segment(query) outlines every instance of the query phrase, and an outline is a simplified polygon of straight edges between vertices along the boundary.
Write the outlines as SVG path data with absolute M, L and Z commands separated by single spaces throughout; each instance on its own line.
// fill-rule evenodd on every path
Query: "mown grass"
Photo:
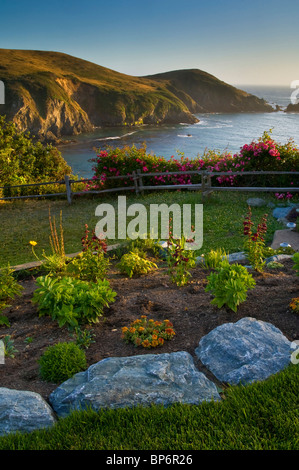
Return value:
M 81 238 L 84 233 L 84 225 L 88 224 L 90 230 L 94 229 L 99 219 L 95 215 L 95 208 L 102 203 L 107 202 L 117 208 L 117 196 L 110 196 L 91 198 L 87 196 L 83 196 L 74 200 L 72 205 L 68 205 L 66 199 L 56 199 L 34 200 L 7 202 L 0 205 L 0 217 L 2 241 L 0 251 L 0 266 L 15 265 L 36 261 L 28 241 L 33 240 L 37 242 L 36 253 L 41 259 L 43 250 L 50 254 L 49 238 L 50 234 L 49 219 L 49 209 L 58 226 L 60 214 L 62 211 L 63 228 L 66 253 L 70 254 L 81 250 Z M 247 213 L 247 198 L 259 195 L 250 193 L 222 192 L 214 193 L 203 201 L 201 194 L 197 192 L 164 191 L 157 193 L 149 193 L 138 197 L 134 194 L 127 194 L 127 206 L 136 202 L 144 204 L 147 208 L 154 203 L 158 204 L 165 203 L 169 205 L 173 203 L 184 204 L 203 204 L 203 245 L 199 253 L 205 253 L 212 249 L 223 247 L 226 252 L 232 253 L 243 249 L 243 227 L 242 222 Z M 266 207 L 253 208 L 253 219 L 258 220 L 265 212 L 269 214 L 268 221 L 268 229 L 266 243 L 271 243 L 274 231 L 283 227 L 271 216 L 272 210 Z M 275 202 L 273 194 L 259 194 L 267 201 Z M 114 244 L 117 240 L 109 240 L 109 244 Z
M 128 409 L 120 409 L 76 411 L 67 417 L 59 420 L 51 429 L 24 434 L 19 433 L 0 438 L 0 450 L 7 450 L 177 450 L 299 450 L 299 399 L 298 395 L 299 383 L 298 365 L 291 364 L 288 368 L 262 382 L 258 382 L 245 386 L 233 386 L 225 390 L 222 402 L 205 402 L 198 405 L 177 404 L 167 407 L 157 406 Z

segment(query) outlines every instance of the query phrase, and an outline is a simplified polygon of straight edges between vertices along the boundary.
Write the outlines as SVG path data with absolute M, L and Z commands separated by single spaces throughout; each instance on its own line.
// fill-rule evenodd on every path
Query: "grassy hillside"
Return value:
M 119 73 L 96 64 L 58 52 L 0 49 L 0 78 L 5 84 L 5 105 L 0 105 L 0 113 L 16 123 L 17 127 L 23 131 L 28 130 L 40 138 L 53 139 L 63 135 L 72 135 L 91 130 L 96 126 L 109 126 L 147 124 L 177 123 L 182 122 L 193 123 L 198 121 L 192 113 L 199 112 L 212 112 L 269 111 L 273 109 L 259 99 L 228 85 L 207 73 L 197 70 L 185 70 L 156 75 L 151 77 L 135 77 Z
M 191 98 L 197 105 L 197 112 L 269 112 L 273 111 L 272 107 L 264 100 L 232 86 L 203 71 L 195 69 L 181 70 L 158 74 L 147 77 L 152 80 L 158 81 L 175 94 L 178 90 L 183 101 L 182 93 L 187 94 L 189 99 Z

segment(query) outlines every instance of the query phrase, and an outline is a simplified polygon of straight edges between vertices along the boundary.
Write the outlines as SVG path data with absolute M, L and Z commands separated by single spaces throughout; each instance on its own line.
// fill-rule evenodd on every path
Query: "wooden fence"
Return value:
M 63 181 L 37 183 L 18 185 L 0 187 L 0 189 L 7 189 L 31 187 L 56 184 L 65 186 L 65 191 L 56 193 L 31 195 L 11 196 L 0 198 L 0 200 L 5 200 L 35 198 L 62 196 L 66 196 L 68 203 L 71 204 L 74 196 L 90 194 L 100 194 L 125 191 L 135 191 L 136 194 L 144 194 L 145 191 L 174 190 L 183 189 L 199 191 L 205 196 L 214 191 L 218 191 L 271 192 L 299 192 L 299 186 L 281 187 L 245 186 L 213 186 L 212 179 L 214 177 L 226 176 L 227 177 L 246 176 L 287 175 L 298 176 L 299 172 L 262 171 L 236 172 L 209 172 L 204 170 L 200 170 L 172 172 L 152 172 L 143 173 L 139 170 L 128 175 L 112 176 L 106 178 L 105 181 L 116 180 L 129 180 L 134 185 L 129 185 L 113 188 L 94 190 L 72 191 L 72 184 L 84 183 L 101 181 L 101 178 L 90 178 L 78 180 L 71 180 L 67 174 Z M 172 176 L 176 177 L 179 175 L 199 175 L 201 183 L 170 184 L 148 185 L 144 184 L 144 178 L 160 176 Z

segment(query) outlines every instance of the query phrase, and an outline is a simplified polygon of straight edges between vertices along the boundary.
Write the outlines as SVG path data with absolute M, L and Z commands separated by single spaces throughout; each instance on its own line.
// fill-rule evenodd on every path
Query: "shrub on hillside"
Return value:
M 33 183 L 51 181 L 59 181 L 64 179 L 64 174 L 71 174 L 71 169 L 67 164 L 58 149 L 48 144 L 44 145 L 40 142 L 34 142 L 30 134 L 18 131 L 14 123 L 6 121 L 5 116 L 0 116 L 0 186 L 8 186 L 3 191 L 3 196 L 10 196 L 34 194 L 49 192 L 49 187 L 45 186 L 38 187 L 10 189 L 8 185 L 16 185 Z M 61 188 L 57 187 L 53 192 L 61 192 Z

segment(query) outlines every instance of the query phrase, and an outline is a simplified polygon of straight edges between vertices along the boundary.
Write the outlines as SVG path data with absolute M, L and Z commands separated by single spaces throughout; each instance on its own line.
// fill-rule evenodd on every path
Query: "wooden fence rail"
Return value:
M 244 186 L 212 186 L 212 178 L 217 176 L 227 176 L 231 177 L 252 175 L 256 176 L 277 175 L 287 175 L 298 176 L 299 172 L 263 171 L 225 172 L 210 172 L 203 170 L 199 170 L 171 172 L 151 172 L 143 173 L 139 170 L 128 175 L 110 176 L 105 178 L 105 181 L 120 180 L 128 180 L 133 181 L 133 185 L 129 185 L 120 187 L 95 190 L 72 191 L 71 185 L 74 184 L 101 181 L 101 178 L 89 178 L 78 180 L 71 180 L 67 174 L 63 181 L 35 183 L 16 185 L 8 185 L 0 187 L 0 189 L 7 189 L 31 187 L 57 184 L 60 185 L 65 185 L 65 192 L 31 195 L 11 196 L 0 198 L 0 200 L 22 199 L 61 196 L 66 196 L 69 204 L 71 204 L 73 197 L 79 195 L 108 193 L 132 190 L 137 194 L 144 194 L 144 191 L 151 190 L 173 190 L 184 189 L 201 191 L 204 196 L 214 191 L 231 191 L 278 192 L 299 192 L 299 186 L 282 187 Z M 195 183 L 148 185 L 144 184 L 144 178 L 160 176 L 180 176 L 183 175 L 200 175 L 201 183 Z

